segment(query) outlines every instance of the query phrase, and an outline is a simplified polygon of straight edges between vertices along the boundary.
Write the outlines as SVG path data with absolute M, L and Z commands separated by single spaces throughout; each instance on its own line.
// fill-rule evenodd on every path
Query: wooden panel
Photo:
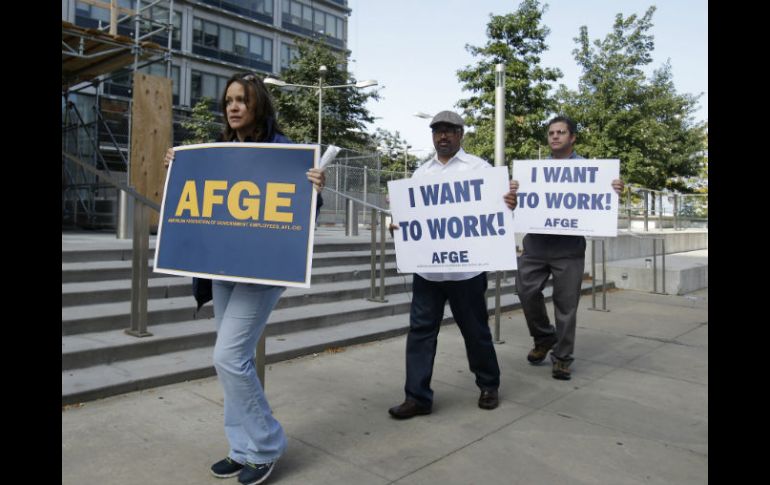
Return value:
M 135 72 L 133 80 L 133 99 L 131 115 L 130 180 L 131 185 L 140 193 L 152 200 L 160 203 L 164 184 L 166 171 L 163 161 L 166 150 L 172 146 L 172 83 L 171 79 Z M 157 228 L 159 217 L 158 212 L 152 211 L 149 227 Z

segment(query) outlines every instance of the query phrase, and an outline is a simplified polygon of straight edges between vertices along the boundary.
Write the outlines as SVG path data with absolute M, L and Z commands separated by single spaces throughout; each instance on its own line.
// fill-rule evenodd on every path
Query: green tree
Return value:
M 649 32 L 655 7 L 651 6 L 641 18 L 634 14 L 624 19 L 622 14 L 617 14 L 612 31 L 601 41 L 590 42 L 587 27 L 582 26 L 573 55 L 583 72 L 577 92 L 569 91 L 562 85 L 557 95 L 561 105 L 561 111 L 574 119 L 579 124 L 578 152 L 589 158 L 617 158 L 621 160 L 621 175 L 625 181 L 654 189 L 688 190 L 681 178 L 696 175 L 702 158 L 698 156 L 703 136 L 704 125 L 694 123 L 692 116 L 697 107 L 698 96 L 677 93 L 673 84 L 670 63 L 666 62 L 647 79 L 642 68 L 652 62 L 653 37 Z
M 382 128 L 377 128 L 374 137 L 374 141 L 376 148 L 380 154 L 380 158 L 381 170 L 404 173 L 404 162 L 406 158 L 408 172 L 411 173 L 416 169 L 418 158 L 413 155 L 408 153 L 408 146 L 406 141 L 402 139 L 399 132 L 392 133 Z
M 459 101 L 458 106 L 463 109 L 467 126 L 464 147 L 470 152 L 489 160 L 494 158 L 495 98 L 495 66 L 499 63 L 505 63 L 505 159 L 537 158 L 539 148 L 545 142 L 543 124 L 545 119 L 555 108 L 555 102 L 549 94 L 552 82 L 556 82 L 563 75 L 559 69 L 542 67 L 540 55 L 547 49 L 545 39 L 551 30 L 540 23 L 547 6 L 541 8 L 537 0 L 524 0 L 515 12 L 504 15 L 491 15 L 487 28 L 488 41 L 484 47 L 465 46 L 473 56 L 482 58 L 477 64 L 458 71 L 458 77 L 464 90 L 473 92 L 472 97 Z
M 191 116 L 185 120 L 181 122 L 182 127 L 187 131 L 189 136 L 181 143 L 185 145 L 201 143 L 207 143 L 217 139 L 221 131 L 221 123 L 218 123 L 215 116 L 210 109 L 212 105 L 212 100 L 203 96 L 192 109 Z
M 362 89 L 351 88 L 324 89 L 322 101 L 322 141 L 324 145 L 332 144 L 347 148 L 360 150 L 366 146 L 368 141 L 361 132 L 365 124 L 373 122 L 374 118 L 364 106 L 369 99 L 379 99 L 378 91 L 370 88 Z M 334 54 L 328 46 L 316 41 L 298 41 L 296 45 L 298 49 L 298 55 L 287 69 L 283 70 L 282 77 L 287 83 L 315 86 L 319 84 L 319 69 L 323 64 L 328 69 L 322 81 L 325 86 L 351 84 L 357 82 L 347 70 L 347 55 Z M 317 139 L 318 119 L 318 90 L 307 88 L 280 88 L 276 86 L 268 86 L 276 102 L 276 108 L 279 113 L 279 124 L 287 135 L 296 142 L 316 143 Z

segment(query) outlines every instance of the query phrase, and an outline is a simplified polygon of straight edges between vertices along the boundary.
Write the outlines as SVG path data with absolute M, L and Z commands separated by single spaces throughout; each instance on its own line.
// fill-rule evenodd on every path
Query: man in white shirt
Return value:
M 488 314 L 486 297 L 487 277 L 485 272 L 465 273 L 416 273 L 413 277 L 413 295 L 410 312 L 410 326 L 406 346 L 406 367 L 405 402 L 389 409 L 390 415 L 397 419 L 406 419 L 419 415 L 430 414 L 432 410 L 433 392 L 430 387 L 439 330 L 444 316 L 444 306 L 448 299 L 453 316 L 463 335 L 470 369 L 476 375 L 476 383 L 481 392 L 478 404 L 481 409 L 495 409 L 498 405 L 498 392 L 500 371 L 488 324 Z M 493 167 L 489 163 L 478 157 L 465 152 L 461 147 L 464 131 L 464 121 L 456 112 L 442 111 L 433 118 L 430 124 L 436 156 L 417 169 L 411 177 L 418 178 L 443 173 L 470 171 Z M 504 194 L 504 199 L 510 210 L 516 207 L 516 194 L 512 191 Z

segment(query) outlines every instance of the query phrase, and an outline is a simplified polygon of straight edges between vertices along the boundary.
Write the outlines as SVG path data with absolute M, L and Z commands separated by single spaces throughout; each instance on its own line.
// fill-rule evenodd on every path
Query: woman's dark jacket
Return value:
M 194 297 L 197 303 L 197 312 L 206 303 L 213 299 L 212 281 L 209 279 L 194 277 L 192 283 Z M 268 135 L 262 143 L 293 143 L 290 139 L 281 133 L 275 130 L 272 122 L 270 121 Z M 323 199 L 320 193 L 317 194 L 316 217 L 317 220 L 320 209 L 323 204 Z M 243 141 L 252 141 L 248 137 Z

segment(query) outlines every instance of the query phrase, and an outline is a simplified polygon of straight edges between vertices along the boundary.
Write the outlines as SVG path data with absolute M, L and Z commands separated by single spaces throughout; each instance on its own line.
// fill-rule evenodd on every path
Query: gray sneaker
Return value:
M 534 348 L 528 353 L 527 357 L 528 361 L 532 364 L 539 364 L 543 362 L 551 349 L 556 343 L 556 339 L 549 341 L 545 341 L 541 343 L 536 343 Z
M 569 363 L 568 363 L 554 359 L 552 373 L 552 378 L 560 380 L 571 380 L 571 372 L 569 368 Z

